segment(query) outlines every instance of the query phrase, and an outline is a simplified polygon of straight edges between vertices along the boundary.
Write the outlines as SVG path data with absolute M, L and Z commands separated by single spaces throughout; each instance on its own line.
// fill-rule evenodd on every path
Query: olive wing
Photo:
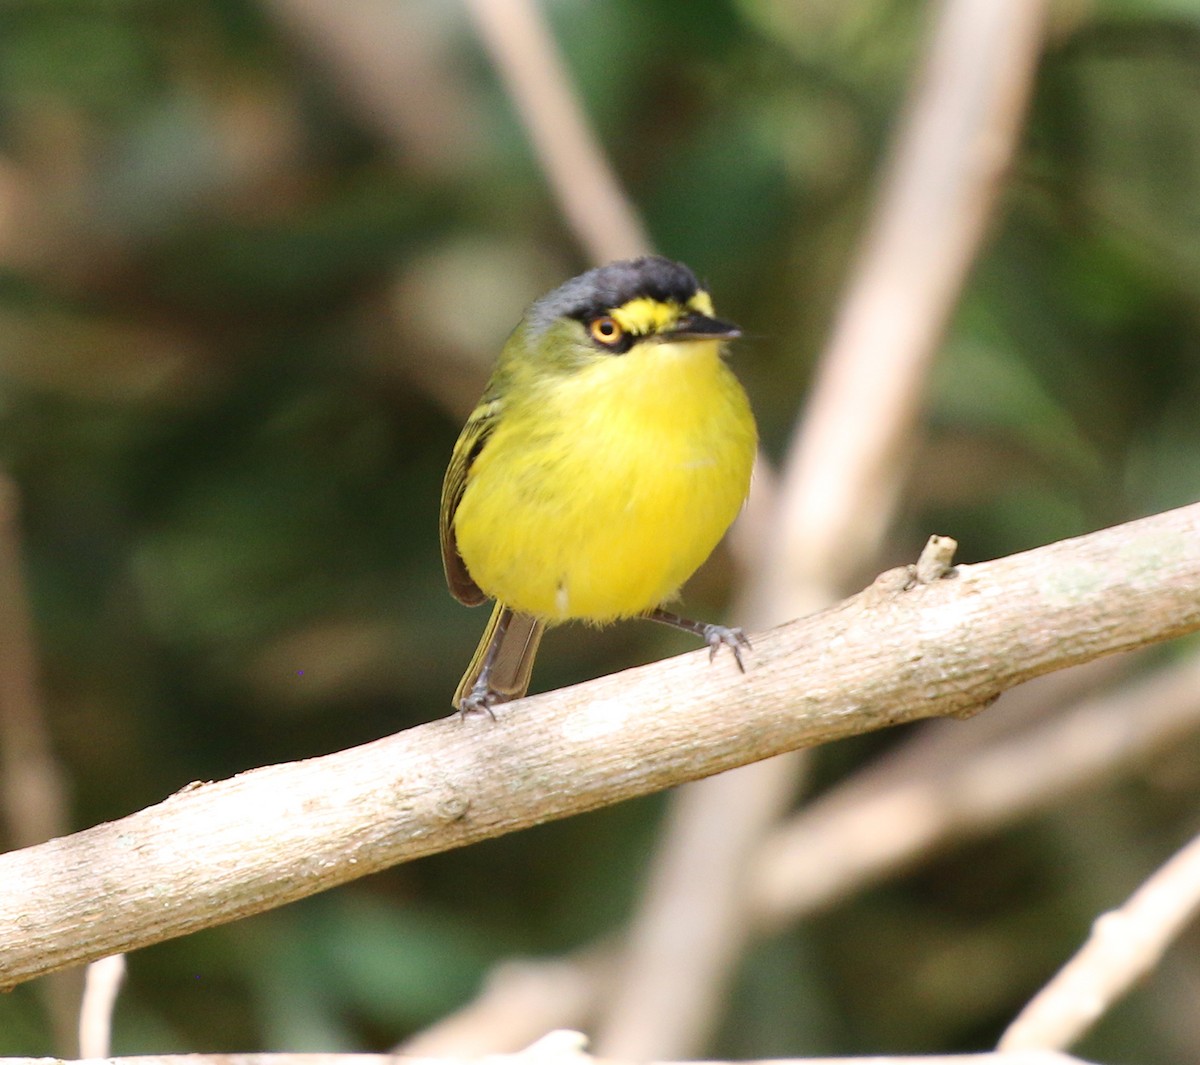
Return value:
M 440 541 L 445 574 L 450 591 L 463 604 L 473 606 L 484 602 L 488 598 L 472 578 L 458 550 L 454 529 L 454 518 L 468 482 L 472 465 L 485 446 L 497 423 L 501 412 L 501 401 L 484 399 L 471 414 L 455 445 L 443 484 L 439 521 Z

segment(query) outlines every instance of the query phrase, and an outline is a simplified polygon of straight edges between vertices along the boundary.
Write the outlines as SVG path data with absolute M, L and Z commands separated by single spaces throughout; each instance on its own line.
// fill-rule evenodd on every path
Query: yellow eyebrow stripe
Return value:
M 611 316 L 625 332 L 637 335 L 646 335 L 662 331 L 670 326 L 679 316 L 679 309 L 678 305 L 658 301 L 648 297 L 638 297 L 611 311 Z
M 713 307 L 711 299 L 705 291 L 697 291 L 683 307 L 674 302 L 664 302 L 648 297 L 638 297 L 611 311 L 611 317 L 627 332 L 636 335 L 645 335 L 662 332 L 672 327 L 685 311 L 697 312 L 707 316 L 713 316 Z

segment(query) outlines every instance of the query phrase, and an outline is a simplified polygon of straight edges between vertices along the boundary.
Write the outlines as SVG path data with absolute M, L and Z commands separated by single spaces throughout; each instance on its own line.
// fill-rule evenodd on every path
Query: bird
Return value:
M 726 343 L 742 335 L 738 326 L 715 316 L 711 297 L 688 266 L 654 255 L 609 263 L 579 275 L 532 303 L 502 349 L 490 380 L 457 439 L 444 479 L 439 520 L 442 558 L 450 593 L 466 606 L 496 600 L 490 619 L 452 701 L 463 717 L 525 695 L 545 627 L 573 620 L 599 625 L 641 616 L 691 632 L 707 642 L 712 660 L 721 646 L 730 646 L 740 670 L 748 640 L 740 629 L 690 620 L 666 609 L 685 582 L 710 555 L 746 501 L 757 447 L 757 428 L 746 393 L 724 359 Z

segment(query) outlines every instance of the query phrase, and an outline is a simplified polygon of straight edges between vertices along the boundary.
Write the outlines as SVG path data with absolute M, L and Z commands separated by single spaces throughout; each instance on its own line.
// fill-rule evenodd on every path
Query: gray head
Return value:
M 577 276 L 535 302 L 528 311 L 525 320 L 533 335 L 539 335 L 556 320 L 566 317 L 586 321 L 605 314 L 639 297 L 685 306 L 702 288 L 690 268 L 659 256 L 645 256 L 636 259 L 617 261 Z

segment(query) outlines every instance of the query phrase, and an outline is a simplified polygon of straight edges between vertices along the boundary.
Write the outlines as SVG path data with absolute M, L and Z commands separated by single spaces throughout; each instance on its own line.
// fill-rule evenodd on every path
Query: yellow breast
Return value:
M 718 343 L 690 341 L 642 345 L 622 356 L 609 356 L 569 376 L 555 375 L 520 408 L 507 410 L 472 467 L 454 520 L 458 549 L 473 579 L 484 592 L 519 611 L 550 621 L 580 619 L 602 622 L 645 612 L 672 598 L 715 547 L 746 498 L 756 445 L 755 424 L 743 389 L 719 357 Z

